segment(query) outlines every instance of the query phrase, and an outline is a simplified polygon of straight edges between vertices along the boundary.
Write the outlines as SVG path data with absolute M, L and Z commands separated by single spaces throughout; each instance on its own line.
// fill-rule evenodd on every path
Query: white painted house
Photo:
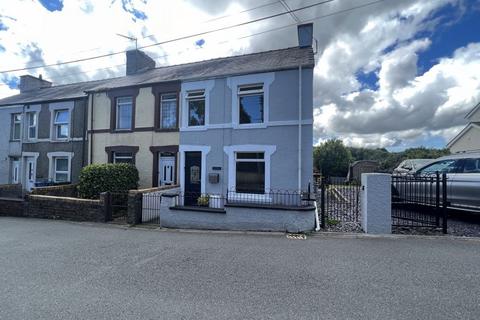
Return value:
M 476 151 L 480 151 L 480 103 L 478 103 L 465 117 L 469 122 L 467 126 L 455 137 L 447 144 L 447 148 L 449 148 L 452 154 L 453 153 L 469 152 Z

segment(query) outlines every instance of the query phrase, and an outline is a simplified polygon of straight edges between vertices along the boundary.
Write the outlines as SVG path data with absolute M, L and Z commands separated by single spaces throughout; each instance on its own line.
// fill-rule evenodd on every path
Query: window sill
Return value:
M 206 207 L 194 206 L 174 206 L 169 208 L 172 210 L 185 211 L 191 211 L 204 212 L 222 214 L 226 214 L 226 213 L 225 209 L 215 208 Z
M 167 129 L 159 128 L 155 128 L 154 131 L 157 132 L 177 132 L 180 130 L 177 128 Z
M 112 131 L 111 129 L 111 133 L 115 134 L 120 133 L 118 134 L 125 133 L 131 133 L 135 131 L 132 129 L 113 129 Z
M 180 131 L 205 131 L 209 128 L 208 127 L 204 125 L 202 126 L 189 126 L 180 128 Z
M 237 123 L 233 125 L 233 129 L 263 129 L 267 128 L 267 124 L 266 123 L 252 124 L 239 124 Z

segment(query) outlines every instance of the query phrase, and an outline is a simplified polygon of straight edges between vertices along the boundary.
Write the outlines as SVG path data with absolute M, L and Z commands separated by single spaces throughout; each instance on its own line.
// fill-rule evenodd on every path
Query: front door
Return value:
M 197 200 L 201 195 L 201 152 L 185 152 L 185 174 L 184 189 L 185 193 L 184 198 L 184 205 L 197 205 Z
M 26 160 L 26 172 L 25 187 L 27 191 L 29 191 L 35 186 L 36 178 L 36 163 L 35 158 L 31 157 L 27 157 Z
M 175 157 L 173 156 L 160 156 L 159 161 L 159 171 L 158 178 L 159 176 L 159 181 L 158 185 L 161 186 L 169 185 L 173 185 L 175 181 Z

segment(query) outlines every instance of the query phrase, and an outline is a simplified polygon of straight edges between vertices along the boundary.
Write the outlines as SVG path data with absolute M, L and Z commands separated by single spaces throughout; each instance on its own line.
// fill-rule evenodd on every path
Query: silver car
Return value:
M 435 160 L 433 159 L 408 159 L 403 161 L 393 170 L 393 174 L 398 175 L 409 174 L 413 172 L 414 172 L 420 168 L 433 161 Z
M 447 177 L 447 200 L 450 206 L 460 208 L 480 210 L 480 153 L 462 153 L 439 158 L 415 171 L 414 176 L 436 175 L 436 172 L 442 173 L 446 173 Z

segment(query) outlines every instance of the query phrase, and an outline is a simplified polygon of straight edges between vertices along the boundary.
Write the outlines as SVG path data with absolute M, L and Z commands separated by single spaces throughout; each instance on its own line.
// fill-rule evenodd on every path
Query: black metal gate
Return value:
M 324 228 L 331 226 L 339 225 L 343 223 L 354 223 L 359 225 L 361 213 L 360 207 L 360 195 L 361 185 L 356 181 L 347 182 L 345 178 L 332 177 L 324 178 L 321 179 L 317 192 L 317 198 L 321 208 L 321 227 Z
M 392 176 L 392 224 L 394 227 L 407 228 L 442 228 L 442 233 L 447 233 L 447 179 L 446 174 L 441 175 L 438 173 L 434 175 L 424 176 Z
M 107 213 L 106 218 L 107 222 L 110 221 L 118 223 L 126 223 L 128 214 L 128 192 L 107 192 L 105 195 L 107 203 Z

